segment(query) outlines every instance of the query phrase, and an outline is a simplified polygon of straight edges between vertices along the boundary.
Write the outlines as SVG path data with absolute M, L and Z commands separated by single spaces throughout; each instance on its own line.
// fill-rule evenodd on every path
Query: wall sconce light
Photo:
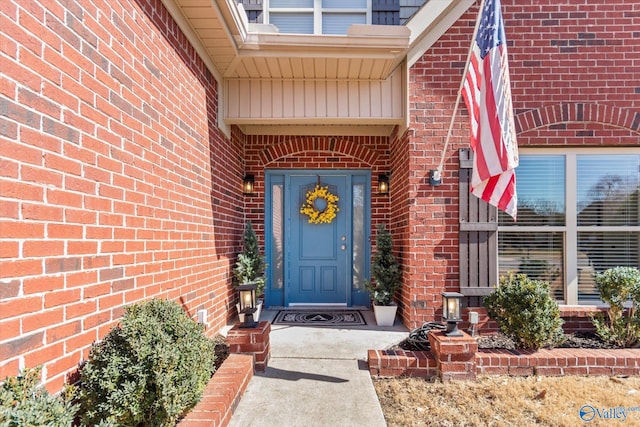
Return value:
M 437 170 L 430 170 L 429 173 L 429 184 L 432 186 L 437 186 L 441 185 L 442 181 L 441 171 Z
M 390 185 L 389 180 L 389 176 L 385 174 L 380 174 L 378 178 L 378 190 L 380 194 L 388 194 Z
M 254 321 L 253 315 L 256 310 L 256 283 L 251 283 L 238 286 L 240 312 L 245 314 L 244 321 L 240 326 L 240 328 L 253 328 L 257 327 L 257 322 Z
M 253 193 L 254 189 L 255 179 L 254 175 L 245 175 L 243 179 L 243 193 L 246 195 L 250 195 Z
M 463 295 L 456 292 L 443 292 L 442 294 L 443 313 L 442 317 L 448 324 L 444 335 L 452 337 L 462 336 L 462 334 L 458 328 L 458 323 L 462 322 L 461 312 Z

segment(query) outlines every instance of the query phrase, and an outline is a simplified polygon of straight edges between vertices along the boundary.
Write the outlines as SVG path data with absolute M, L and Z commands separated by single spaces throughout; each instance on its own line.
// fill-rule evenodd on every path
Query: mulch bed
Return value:
M 571 348 L 594 349 L 610 349 L 623 348 L 603 341 L 596 334 L 580 333 L 573 333 L 571 334 L 565 334 L 565 341 L 560 345 L 555 346 L 555 348 Z M 477 338 L 479 349 L 505 349 L 512 350 L 516 349 L 514 341 L 500 332 L 494 334 L 482 335 Z M 428 341 L 425 341 L 423 334 L 416 335 L 413 330 L 409 337 L 389 349 L 394 350 L 400 349 L 410 351 L 429 351 Z
M 573 333 L 571 334 L 565 334 L 565 341 L 561 344 L 554 347 L 557 348 L 571 348 L 594 349 L 608 349 L 623 348 L 603 341 L 596 334 L 580 333 Z M 479 349 L 515 349 L 516 347 L 513 340 L 500 333 L 488 335 L 478 337 L 478 345 Z
M 217 370 L 227 358 L 230 354 L 229 347 L 224 336 L 218 335 L 214 337 L 215 347 L 214 351 L 215 355 L 215 359 L 214 362 L 215 370 Z

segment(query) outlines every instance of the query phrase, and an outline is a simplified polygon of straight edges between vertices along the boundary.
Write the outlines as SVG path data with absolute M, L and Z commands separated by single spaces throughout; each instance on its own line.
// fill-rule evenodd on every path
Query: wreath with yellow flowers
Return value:
M 308 222 L 312 224 L 331 223 L 339 211 L 337 203 L 339 197 L 329 192 L 328 187 L 317 184 L 313 190 L 307 190 L 305 204 L 304 202 L 300 209 L 300 213 L 308 216 Z

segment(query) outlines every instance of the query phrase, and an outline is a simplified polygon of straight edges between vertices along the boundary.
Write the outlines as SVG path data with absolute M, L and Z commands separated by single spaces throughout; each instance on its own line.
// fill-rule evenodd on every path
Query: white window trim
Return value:
M 615 227 L 577 226 L 577 196 L 574 191 L 565 191 L 565 211 L 566 219 L 565 226 L 550 226 L 544 227 L 499 225 L 498 232 L 516 231 L 521 232 L 545 231 L 552 232 L 562 232 L 564 236 L 564 298 L 563 305 L 586 307 L 604 305 L 588 301 L 581 302 L 578 298 L 578 267 L 577 263 L 578 257 L 577 251 L 578 241 L 577 236 L 579 231 L 607 231 L 640 232 L 640 226 L 621 226 Z M 531 155 L 565 155 L 565 189 L 574 189 L 578 186 L 576 180 L 577 174 L 577 155 L 622 155 L 626 154 L 640 155 L 640 147 L 570 147 L 548 148 L 527 148 L 519 148 L 520 154 Z
M 263 14 L 265 23 L 270 23 L 270 12 L 285 13 L 313 13 L 314 23 L 314 30 L 313 34 L 320 35 L 322 34 L 322 18 L 324 13 L 335 14 L 364 13 L 366 24 L 371 26 L 372 20 L 372 0 L 366 0 L 366 8 L 322 8 L 322 0 L 314 0 L 314 8 L 270 8 L 269 4 L 269 0 L 263 0 Z

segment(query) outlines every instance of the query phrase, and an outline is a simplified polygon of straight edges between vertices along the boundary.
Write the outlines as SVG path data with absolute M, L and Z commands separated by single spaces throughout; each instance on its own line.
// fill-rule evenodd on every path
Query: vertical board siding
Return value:
M 459 192 L 460 208 L 459 212 L 460 230 L 459 240 L 460 280 L 460 290 L 466 296 L 478 296 L 490 294 L 498 280 L 497 245 L 497 209 L 470 193 L 470 181 L 472 170 L 473 153 L 470 149 L 464 148 L 459 150 L 460 159 L 459 184 Z
M 373 118 L 398 120 L 404 117 L 403 99 L 404 81 L 403 67 L 399 67 L 389 78 L 383 81 L 374 80 L 370 81 L 350 82 L 346 80 L 307 80 L 302 82 L 290 80 L 230 80 L 226 81 L 227 113 L 226 119 L 230 124 L 245 119 L 276 120 L 294 117 L 301 118 Z M 295 105 L 295 111 L 291 110 Z

